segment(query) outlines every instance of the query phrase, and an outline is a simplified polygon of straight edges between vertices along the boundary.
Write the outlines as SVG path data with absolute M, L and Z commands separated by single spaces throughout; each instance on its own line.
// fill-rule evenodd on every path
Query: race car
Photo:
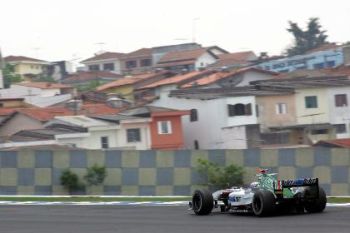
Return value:
M 325 191 L 319 185 L 318 178 L 306 178 L 287 180 L 277 180 L 277 173 L 268 173 L 268 169 L 259 169 L 257 176 L 257 181 L 251 183 L 249 187 L 233 187 L 228 189 L 220 190 L 212 193 L 207 190 L 197 190 L 192 194 L 192 199 L 189 203 L 190 208 L 197 215 L 207 215 L 211 213 L 214 208 L 220 208 L 220 212 L 243 212 L 252 213 L 256 216 L 268 216 L 283 212 L 287 212 L 294 211 L 300 213 L 304 212 L 313 213 L 321 212 L 325 209 L 327 201 Z

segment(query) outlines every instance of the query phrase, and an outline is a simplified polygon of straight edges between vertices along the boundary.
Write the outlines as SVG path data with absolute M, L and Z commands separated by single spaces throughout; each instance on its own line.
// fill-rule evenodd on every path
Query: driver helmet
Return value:
M 259 182 L 253 182 L 250 184 L 250 188 L 254 189 L 259 187 Z

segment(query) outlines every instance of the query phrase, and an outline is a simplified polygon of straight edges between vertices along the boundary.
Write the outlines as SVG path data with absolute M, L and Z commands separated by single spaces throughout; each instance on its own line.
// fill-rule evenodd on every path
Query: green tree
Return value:
M 287 49 L 286 53 L 290 56 L 296 55 L 303 54 L 309 50 L 313 49 L 323 44 L 327 43 L 327 38 L 326 31 L 321 29 L 322 27 L 319 22 L 319 18 L 310 18 L 307 24 L 307 29 L 304 30 L 296 23 L 289 21 L 289 28 L 286 30 L 292 34 L 294 38 L 294 42 L 293 46 Z
M 3 74 L 4 88 L 8 88 L 10 87 L 12 83 L 16 83 L 22 81 L 21 76 L 15 73 L 15 66 L 7 63 L 4 68 L 3 70 Z
M 68 169 L 67 169 L 63 171 L 60 178 L 60 182 L 63 187 L 69 192 L 80 190 L 84 188 L 84 185 L 79 181 L 79 177 Z
M 198 163 L 197 170 L 199 174 L 207 178 L 208 180 L 208 184 L 217 188 L 226 188 L 234 186 L 238 186 L 243 184 L 243 177 L 244 171 L 243 167 L 232 164 L 222 167 L 217 164 L 207 160 L 202 159 L 198 159 Z
M 34 79 L 33 80 L 33 81 L 38 82 L 45 82 L 56 83 L 56 81 L 52 78 L 54 77 L 48 76 L 40 76 Z
M 107 175 L 106 169 L 104 166 L 100 166 L 96 164 L 88 168 L 87 173 L 84 177 L 88 185 L 89 186 L 96 185 L 96 186 L 101 184 L 103 183 L 105 178 Z

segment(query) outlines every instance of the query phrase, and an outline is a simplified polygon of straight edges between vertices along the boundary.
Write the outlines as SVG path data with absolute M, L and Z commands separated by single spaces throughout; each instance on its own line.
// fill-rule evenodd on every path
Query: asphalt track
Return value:
M 191 233 L 218 232 L 243 232 L 276 233 L 315 232 L 320 233 L 324 232 L 345 233 L 350 233 L 350 207 L 328 207 L 324 213 L 318 214 L 304 214 L 298 215 L 294 214 L 288 215 L 265 218 L 258 218 L 253 216 L 221 213 L 216 212 L 208 216 L 197 216 L 187 211 L 185 206 L 160 206 L 158 207 L 150 206 L 47 206 L 0 206 L 0 233 L 100 233 L 110 233 L 115 232 L 136 233 L 158 233 L 187 232 Z

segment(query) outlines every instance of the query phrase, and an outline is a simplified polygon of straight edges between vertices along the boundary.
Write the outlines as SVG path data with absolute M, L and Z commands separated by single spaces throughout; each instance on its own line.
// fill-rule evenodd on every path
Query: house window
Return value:
M 306 96 L 305 99 L 305 107 L 308 108 L 317 108 L 318 106 L 317 100 L 317 96 Z
M 197 150 L 199 149 L 199 144 L 198 140 L 195 140 L 194 143 L 194 149 Z
M 328 134 L 328 129 L 314 129 L 316 130 L 311 130 L 311 134 L 314 135 L 324 134 Z
M 132 129 L 127 129 L 127 142 L 139 142 L 141 141 L 141 137 L 140 130 L 139 128 L 130 128 Z
M 137 67 L 137 62 L 134 60 L 130 60 L 132 61 L 126 61 L 126 68 L 133 68 Z
M 335 61 L 327 61 L 326 63 L 326 67 L 334 67 L 335 65 Z
M 338 94 L 336 95 L 335 96 L 335 106 L 338 107 L 343 107 L 348 105 L 347 102 L 347 95 L 345 94 Z
M 90 71 L 99 71 L 100 70 L 99 65 L 90 65 L 88 66 Z
M 101 136 L 101 148 L 105 149 L 109 148 L 109 141 L 107 136 L 103 136 L 102 138 Z
M 169 121 L 159 121 L 158 124 L 158 134 L 171 134 L 172 132 L 171 122 Z
M 111 71 L 115 70 L 114 63 L 107 63 L 103 64 L 103 70 Z
M 287 107 L 286 103 L 277 103 L 276 106 L 276 114 L 286 114 L 287 112 Z
M 347 132 L 346 125 L 344 124 L 338 124 L 334 125 L 334 126 L 337 134 L 346 133 Z
M 231 116 L 237 116 L 252 115 L 251 104 L 246 104 L 246 105 L 239 103 L 240 104 L 230 105 L 229 103 L 228 108 L 228 115 Z
M 316 63 L 318 64 L 314 64 L 313 67 L 315 69 L 322 69 L 326 66 L 325 65 L 324 63 Z
M 198 113 L 197 109 L 191 109 L 190 112 L 190 120 L 191 122 L 198 121 Z
M 142 59 L 140 62 L 140 66 L 142 67 L 151 66 L 152 64 L 150 63 L 152 63 L 151 59 Z

